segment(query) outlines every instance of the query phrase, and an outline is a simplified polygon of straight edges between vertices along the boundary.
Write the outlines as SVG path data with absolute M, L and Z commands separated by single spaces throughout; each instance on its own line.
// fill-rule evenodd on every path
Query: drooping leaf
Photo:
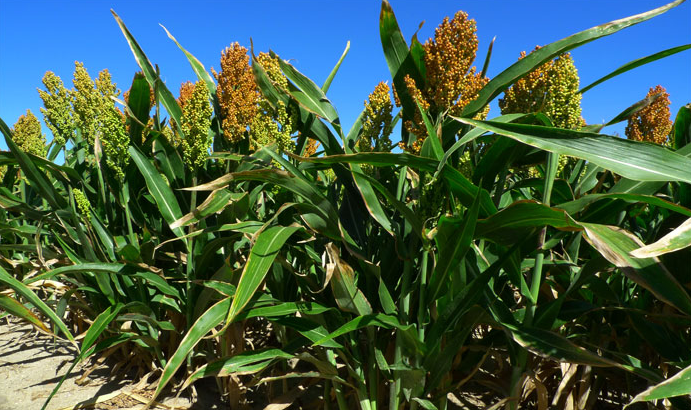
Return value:
M 13 315 L 25 320 L 45 332 L 51 334 L 52 332 L 45 325 L 32 311 L 12 297 L 0 293 L 0 308 Z
M 605 135 L 543 126 L 485 121 L 479 121 L 463 118 L 454 118 L 461 122 L 514 139 L 523 143 L 551 152 L 583 159 L 603 167 L 628 178 L 641 181 L 678 181 L 691 182 L 691 176 L 688 171 L 691 167 L 691 159 L 657 145 L 644 143 Z
M 644 258 L 635 258 L 629 254 L 644 245 L 639 239 L 632 234 L 620 228 L 604 225 L 589 223 L 580 224 L 585 228 L 586 238 L 591 244 L 596 249 L 608 260 L 623 271 L 630 279 L 652 292 L 658 299 L 691 316 L 691 296 L 678 281 L 662 264 L 656 257 Z
M 0 283 L 4 283 L 24 298 L 36 308 L 40 312 L 49 318 L 65 336 L 70 342 L 75 343 L 75 339 L 64 322 L 62 320 L 48 305 L 23 283 L 13 277 L 4 269 L 0 265 Z
M 621 367 L 618 363 L 599 355 L 573 343 L 564 337 L 548 330 L 525 326 L 516 326 L 509 324 L 501 323 L 516 342 L 525 348 L 541 356 L 554 359 L 563 362 L 574 363 L 598 367 Z
M 517 201 L 508 207 L 485 219 L 479 220 L 475 231 L 476 237 L 485 238 L 507 246 L 512 244 L 524 238 L 535 229 L 545 226 L 551 226 L 557 229 L 567 231 L 577 231 L 582 230 L 581 225 L 572 219 L 565 211 L 547 206 L 533 201 Z
M 685 395 L 691 395 L 691 366 L 688 366 L 673 376 L 662 382 L 649 388 L 636 396 L 633 399 L 626 407 L 637 402 L 657 400 Z
M 198 206 L 195 210 L 183 216 L 179 219 L 170 224 L 171 229 L 174 229 L 195 223 L 223 210 L 231 201 L 232 193 L 226 189 L 219 189 L 214 191 L 207 197 L 203 203 Z
M 648 258 L 653 257 L 683 249 L 691 246 L 691 218 L 688 219 L 678 227 L 654 243 L 637 249 L 630 252 L 630 255 L 636 258 Z

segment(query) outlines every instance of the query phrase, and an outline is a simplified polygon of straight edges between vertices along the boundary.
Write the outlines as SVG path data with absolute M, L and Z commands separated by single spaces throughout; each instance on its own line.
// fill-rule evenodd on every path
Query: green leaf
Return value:
M 428 115 L 428 113 L 422 106 L 419 101 L 416 100 L 417 107 L 422 117 L 425 126 L 427 131 L 428 136 L 425 141 L 430 143 L 432 148 L 432 152 L 434 156 L 433 159 L 441 160 L 444 154 L 441 142 L 438 136 L 437 131 L 435 127 L 432 123 Z
M 311 80 L 288 63 L 279 58 L 281 69 L 285 75 L 293 84 L 289 83 L 289 93 L 304 107 L 309 111 L 326 120 L 332 125 L 340 136 L 342 133 L 338 115 L 335 108 L 322 90 Z
M 349 51 L 350 49 L 350 41 L 347 41 L 346 46 L 341 56 L 324 83 L 321 88 L 324 94 L 326 94 L 337 72 Z
M 516 326 L 506 323 L 501 323 L 518 344 L 531 351 L 543 357 L 555 359 L 559 361 L 587 365 L 597 367 L 621 367 L 618 363 L 601 356 L 573 343 L 562 336 L 547 330 L 525 326 Z
M 414 325 L 402 325 L 395 316 L 383 314 L 368 314 L 354 318 L 327 336 L 313 343 L 313 347 L 322 345 L 326 342 L 359 329 L 373 326 L 388 329 L 398 329 L 402 331 L 405 336 L 416 344 L 421 350 L 423 347 L 422 342 L 417 338 Z
M 688 219 L 678 227 L 654 243 L 640 248 L 630 252 L 630 255 L 636 258 L 649 258 L 676 251 L 691 246 L 691 218 Z
M 563 210 L 546 206 L 533 201 L 517 201 L 508 207 L 485 219 L 479 220 L 475 232 L 475 237 L 489 239 L 497 243 L 508 246 L 521 240 L 536 228 L 551 226 L 557 229 L 567 231 L 578 231 L 583 229 L 580 224 L 575 221 Z
M 171 189 L 151 163 L 137 148 L 130 146 L 129 151 L 131 157 L 144 177 L 148 189 L 155 201 L 161 214 L 166 222 L 170 225 L 183 216 L 178 203 Z M 173 228 L 170 229 L 179 237 L 184 236 L 184 231 L 181 227 Z
M 27 321 L 43 331 L 47 333 L 52 334 L 51 330 L 45 326 L 45 324 L 29 309 L 15 299 L 4 294 L 0 294 L 0 307 L 9 313 Z
M 17 160 L 17 161 L 25 175 L 30 182 L 41 195 L 55 210 L 67 207 L 67 203 L 63 197 L 58 194 L 54 186 L 38 168 L 34 163 L 33 159 L 35 156 L 27 154 L 19 148 L 13 140 L 11 131 L 2 119 L 0 119 L 0 130 L 3 134 L 8 147 Z
M 391 6 L 387 0 L 383 0 L 380 15 L 380 36 L 386 61 L 393 79 L 406 58 L 409 52 L 408 46 L 401 32 Z
M 352 163 L 366 163 L 375 166 L 384 167 L 394 165 L 406 166 L 432 173 L 436 170 L 439 162 L 433 159 L 420 157 L 405 153 L 382 153 L 374 152 L 372 153 L 364 153 L 340 155 L 332 155 L 325 157 L 295 157 L 302 161 L 325 164 Z M 447 164 L 444 166 L 440 175 L 447 181 L 452 192 L 457 195 L 463 205 L 467 207 L 471 206 L 480 189 L 469 181 L 457 170 Z M 487 191 L 482 190 L 480 204 L 480 214 L 486 216 L 495 213 L 496 209 Z
M 381 194 L 389 203 L 392 206 L 403 215 L 406 220 L 410 223 L 413 230 L 421 239 L 426 240 L 423 231 L 423 225 L 418 216 L 410 208 L 400 201 L 383 185 L 380 182 L 366 174 L 356 174 L 354 171 L 353 175 L 358 175 L 359 179 L 367 182 Z M 385 211 L 381 210 L 382 214 Z M 369 210 L 371 208 L 367 206 Z
M 451 273 L 453 269 L 457 269 L 461 263 L 473 240 L 479 211 L 480 196 L 478 195 L 472 205 L 463 217 L 452 217 L 442 216 L 439 220 L 435 240 L 438 250 L 438 258 L 429 281 L 427 302 L 432 304 L 441 290 L 443 284 L 448 285 Z
M 585 229 L 586 239 L 596 249 L 610 262 L 621 269 L 627 277 L 653 293 L 658 299 L 691 316 L 691 297 L 681 284 L 677 280 L 660 262 L 657 258 L 634 258 L 629 253 L 644 245 L 636 236 L 620 228 L 611 226 L 588 223 L 582 223 Z
M 691 159 L 685 157 L 655 144 L 649 144 L 600 134 L 534 125 L 506 123 L 500 123 L 492 121 L 477 121 L 464 118 L 454 118 L 458 121 L 517 140 L 525 144 L 551 152 L 583 159 L 603 167 L 630 179 L 642 181 L 678 181 L 691 182 L 691 175 L 688 171 L 691 167 Z
M 451 155 L 466 144 L 486 133 L 488 131 L 478 128 L 474 128 L 464 134 L 462 138 L 455 142 L 444 154 L 440 161 L 436 171 L 435 170 L 434 178 L 436 179 Z M 526 114 L 506 114 L 493 119 L 493 121 L 504 122 L 509 122 L 526 116 Z
M 219 359 L 208 363 L 195 370 L 185 381 L 180 390 L 183 391 L 193 383 L 198 380 L 205 377 L 221 377 L 225 375 L 236 374 L 250 374 L 265 368 L 277 359 L 291 359 L 295 356 L 280 349 L 265 349 L 257 351 L 251 351 L 243 352 L 231 357 Z M 252 368 L 251 372 L 247 372 L 247 366 L 256 364 L 262 364 L 257 368 Z
M 494 43 L 496 39 L 496 35 L 489 44 L 486 56 L 481 73 L 481 77 L 485 78 L 487 73 L 492 53 Z
M 228 189 L 219 189 L 214 191 L 207 197 L 203 203 L 198 206 L 195 210 L 183 216 L 179 219 L 170 224 L 171 229 L 174 229 L 195 223 L 223 210 L 228 204 L 232 202 L 231 198 L 232 194 Z
M 423 409 L 428 410 L 438 410 L 438 408 L 430 401 L 426 399 L 422 399 L 415 396 L 412 400 L 418 403 Z
M 45 303 L 23 283 L 13 277 L 4 269 L 0 265 L 0 283 L 3 283 L 7 285 L 17 293 L 26 299 L 30 303 L 40 312 L 49 318 L 62 332 L 71 343 L 76 343 L 74 338 L 62 319 Z
M 76 365 L 85 359 L 88 355 L 92 353 L 91 348 L 95 343 L 98 338 L 112 321 L 118 313 L 124 306 L 123 304 L 119 303 L 114 306 L 110 306 L 98 315 L 87 331 L 84 337 L 79 354 L 72 364 L 56 385 L 41 408 L 45 409 L 51 400 L 57 392 L 63 383 L 65 379 L 69 376 Z
M 648 195 L 631 194 L 621 193 L 611 193 L 606 194 L 592 194 L 586 195 L 573 201 L 566 202 L 555 206 L 555 208 L 562 209 L 571 215 L 578 213 L 597 201 L 611 199 L 617 199 L 633 203 L 644 203 L 658 207 L 668 209 L 686 216 L 691 216 L 691 210 L 687 208 L 662 199 L 656 196 Z
M 175 98 L 158 75 L 156 71 L 139 45 L 127 28 L 119 16 L 111 9 L 111 12 L 124 35 L 133 54 L 137 63 L 141 69 L 149 84 L 156 94 L 158 99 L 163 105 L 170 116 L 177 124 L 181 124 L 182 111 Z M 183 133 L 179 128 L 178 132 Z
M 181 365 L 185 362 L 185 358 L 206 334 L 217 325 L 221 324 L 231 304 L 231 298 L 225 298 L 211 307 L 200 316 L 191 327 L 180 342 L 177 349 L 164 368 L 157 387 L 149 403 L 152 403 L 170 381 Z
M 29 284 L 41 280 L 51 279 L 57 275 L 69 273 L 103 273 L 105 274 L 118 273 L 126 266 L 119 263 L 79 263 L 73 265 L 65 266 L 47 271 L 41 274 L 25 279 L 24 283 L 28 285 Z
M 151 108 L 150 103 L 150 95 L 151 91 L 149 85 L 144 76 L 140 73 L 136 73 L 132 82 L 129 92 L 127 104 L 131 113 L 136 119 L 131 119 L 129 123 L 129 131 L 130 141 L 137 146 L 141 146 L 142 140 L 142 135 L 144 128 L 141 124 L 147 124 Z
M 687 104 L 687 105 L 680 107 L 674 122 L 673 131 L 672 130 L 673 136 L 672 141 L 675 149 L 680 150 L 688 145 L 691 145 L 691 104 Z
M 234 321 L 238 315 L 249 302 L 265 278 L 267 273 L 278 253 L 290 236 L 299 230 L 305 229 L 298 225 L 292 225 L 290 226 L 276 226 L 270 227 L 259 234 L 254 245 L 251 250 L 249 257 L 240 277 L 236 292 L 226 318 L 226 326 Z
M 614 33 L 625 28 L 642 22 L 665 12 L 681 3 L 685 0 L 677 0 L 664 6 L 636 15 L 626 18 L 617 20 L 585 30 L 547 45 L 527 55 L 497 75 L 481 89 L 477 98 L 466 106 L 460 116 L 470 118 L 479 112 L 492 100 L 511 85 L 537 67 L 568 51 L 594 40 Z
M 691 395 L 691 366 L 688 366 L 666 380 L 654 386 L 652 386 L 643 392 L 634 397 L 634 398 L 626 407 L 637 402 L 657 400 L 685 395 Z
M 213 78 L 206 70 L 203 64 L 194 56 L 185 49 L 181 45 L 166 28 L 163 24 L 158 24 L 163 28 L 170 39 L 177 45 L 187 58 L 193 70 L 199 79 L 205 82 L 211 98 L 215 104 L 217 103 L 216 90 L 217 89 L 216 84 Z
M 244 171 L 227 174 L 208 183 L 185 189 L 198 191 L 209 190 L 215 190 L 227 186 L 233 181 L 254 181 L 271 183 L 282 187 L 300 196 L 308 201 L 318 209 L 321 217 L 332 225 L 338 226 L 338 215 L 329 200 L 312 184 L 299 177 L 292 177 L 288 172 L 272 169 L 258 169 L 256 170 Z
M 651 62 L 664 58 L 691 48 L 691 44 L 687 44 L 685 45 L 679 46 L 672 48 L 644 57 L 637 59 L 625 64 L 607 75 L 582 88 L 579 92 L 584 93 L 590 89 L 603 82 L 618 75 Z

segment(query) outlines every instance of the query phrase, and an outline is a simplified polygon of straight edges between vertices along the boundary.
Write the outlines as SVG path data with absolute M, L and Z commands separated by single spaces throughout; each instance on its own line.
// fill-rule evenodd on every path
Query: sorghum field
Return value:
M 114 85 L 107 69 L 94 77 L 78 62 L 71 82 L 46 71 L 39 93 L 45 108 L 0 125 L 9 152 L 0 152 L 0 318 L 25 321 L 41 332 L 73 343 L 80 353 L 72 365 L 111 366 L 137 379 L 152 380 L 151 405 L 165 392 L 189 392 L 203 379 L 213 380 L 230 409 L 426 409 L 691 409 L 691 104 L 671 114 L 668 93 L 651 77 L 650 91 L 605 124 L 586 124 L 581 115 L 581 94 L 619 74 L 690 48 L 662 44 L 660 52 L 648 56 L 632 55 L 632 61 L 593 84 L 581 84 L 569 50 L 675 9 L 680 0 L 651 11 L 595 27 L 526 52 L 492 79 L 486 75 L 493 49 L 479 51 L 475 20 L 461 11 L 443 20 L 425 43 L 404 37 L 389 2 L 383 0 L 379 24 L 383 54 L 392 75 L 373 89 L 354 124 L 342 124 L 327 94 L 348 47 L 324 84 L 316 84 L 278 55 L 232 44 L 222 51 L 219 71 L 210 71 L 169 33 L 198 77 L 171 91 L 159 77 L 166 68 L 153 65 L 117 13 L 112 12 L 140 68 L 124 93 Z M 626 138 L 600 134 L 604 126 L 626 121 Z M 47 145 L 37 113 L 53 134 Z M 292 404 L 269 404 L 279 397 L 292 397 Z M 501 112 L 488 112 L 492 100 L 497 99 Z

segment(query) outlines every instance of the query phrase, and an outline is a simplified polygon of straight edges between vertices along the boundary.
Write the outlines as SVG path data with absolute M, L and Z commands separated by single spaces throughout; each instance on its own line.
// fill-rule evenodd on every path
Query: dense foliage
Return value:
M 382 81 L 369 96 L 357 121 L 346 130 L 326 93 L 348 49 L 321 88 L 272 51 L 255 55 L 235 42 L 221 53 L 220 71 L 211 73 L 173 38 L 198 76 L 182 85 L 175 99 L 120 18 L 113 13 L 142 71 L 135 74 L 129 89 L 122 94 L 105 69 L 93 80 L 82 63 L 76 63 L 72 90 L 50 71 L 43 78 L 44 119 L 54 138 L 47 146 L 37 118 L 28 111 L 11 129 L 0 121 L 10 152 L 0 152 L 0 308 L 43 331 L 74 342 L 80 353 L 73 366 L 90 357 L 109 357 L 125 370 L 158 380 L 152 402 L 165 388 L 186 389 L 201 378 L 214 377 L 233 409 L 249 401 L 249 390 L 264 387 L 271 398 L 321 388 L 321 407 L 345 409 L 446 409 L 451 396 L 499 408 L 620 408 L 624 405 L 691 408 L 691 269 L 691 105 L 683 106 L 671 121 L 668 94 L 659 85 L 607 124 L 586 124 L 581 115 L 579 77 L 569 50 L 670 10 L 681 1 L 537 48 L 491 79 L 486 76 L 491 47 L 480 71 L 474 65 L 477 52 L 476 22 L 463 12 L 444 20 L 427 43 L 405 41 L 389 3 L 383 0 L 379 27 L 384 55 L 391 72 L 391 86 Z M 615 74 L 691 47 L 686 45 L 634 60 Z M 604 126 L 628 120 L 627 139 L 598 133 Z M 490 101 L 502 94 L 500 115 L 488 120 Z M 392 132 L 401 122 L 401 151 L 394 148 Z

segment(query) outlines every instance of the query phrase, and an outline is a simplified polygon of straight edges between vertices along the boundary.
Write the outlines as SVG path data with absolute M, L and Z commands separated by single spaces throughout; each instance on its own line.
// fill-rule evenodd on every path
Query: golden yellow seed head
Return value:
M 238 142 L 242 140 L 248 127 L 257 113 L 257 101 L 259 96 L 252 71 L 249 62 L 249 58 L 246 48 L 234 43 L 222 52 L 221 63 L 221 72 L 219 73 L 212 69 L 214 75 L 218 82 L 217 95 L 222 114 L 222 127 L 225 138 L 232 142 Z

